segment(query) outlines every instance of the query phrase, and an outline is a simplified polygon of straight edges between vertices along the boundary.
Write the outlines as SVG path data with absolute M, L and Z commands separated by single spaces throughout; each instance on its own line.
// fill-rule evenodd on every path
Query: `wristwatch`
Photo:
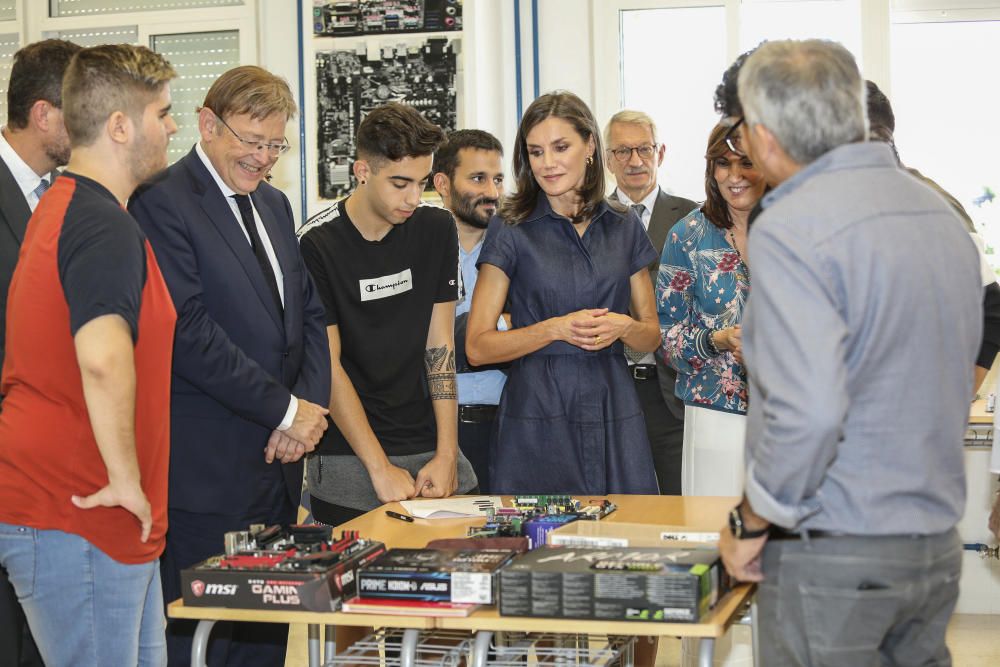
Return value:
M 756 530 L 748 530 L 741 513 L 739 504 L 730 511 L 728 519 L 729 527 L 731 534 L 737 539 L 751 539 L 760 537 L 768 533 L 769 527 Z

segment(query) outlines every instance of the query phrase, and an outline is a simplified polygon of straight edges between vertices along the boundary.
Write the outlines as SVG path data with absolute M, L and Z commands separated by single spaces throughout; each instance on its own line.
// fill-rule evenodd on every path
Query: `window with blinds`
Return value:
M 90 47 L 105 44 L 118 44 L 122 43 L 133 44 L 138 44 L 138 26 L 124 26 L 120 27 L 54 31 L 43 33 L 45 38 L 55 38 L 70 41 L 84 47 Z
M 0 21 L 16 20 L 16 10 L 17 0 L 0 0 Z
M 197 108 L 201 105 L 210 86 L 222 73 L 240 64 L 239 34 L 237 30 L 226 31 L 157 35 L 151 37 L 151 48 L 168 59 L 177 71 L 178 77 L 171 84 L 172 114 L 178 126 L 178 131 L 171 139 L 168 150 L 168 160 L 171 164 L 188 153 L 192 147 L 199 139 Z
M 12 34 L 4 34 L 0 35 L 0 124 L 5 124 L 7 117 L 7 89 L 14 55 L 19 48 L 19 35 L 16 33 Z
M 204 8 L 212 8 L 245 5 L 244 0 L 50 0 L 50 17 L 74 17 L 104 14 L 146 11 L 184 10 Z M 1 4 L 9 0 L 0 0 Z

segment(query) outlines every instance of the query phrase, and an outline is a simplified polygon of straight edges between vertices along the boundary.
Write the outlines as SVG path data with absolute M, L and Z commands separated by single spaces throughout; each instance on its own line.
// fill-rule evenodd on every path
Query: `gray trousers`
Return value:
M 945 644 L 945 631 L 957 601 L 962 552 L 958 534 L 954 529 L 943 534 L 927 536 L 860 537 L 826 537 L 797 540 L 769 540 L 765 547 L 762 564 L 765 580 L 759 587 L 758 597 L 760 653 L 763 667 L 870 667 L 951 666 L 951 656 Z

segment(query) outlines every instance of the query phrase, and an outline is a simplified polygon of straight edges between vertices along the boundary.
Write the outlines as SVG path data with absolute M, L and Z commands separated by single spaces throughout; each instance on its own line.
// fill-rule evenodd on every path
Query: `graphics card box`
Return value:
M 301 571 L 281 569 L 288 558 L 280 552 L 261 551 L 241 555 L 238 562 L 243 566 L 231 566 L 233 559 L 217 556 L 182 571 L 182 597 L 186 606 L 278 610 L 299 610 L 325 612 L 338 610 L 342 602 L 357 595 L 357 570 L 385 552 L 385 544 L 375 541 L 363 541 L 341 560 L 321 570 Z
M 515 556 L 515 551 L 490 549 L 481 550 L 465 549 L 391 549 L 359 572 L 358 595 L 364 598 L 380 598 L 484 604 L 495 604 L 497 597 L 497 571 Z
M 500 572 L 500 614 L 504 616 L 521 616 L 665 622 L 698 622 L 729 588 L 717 551 L 709 549 L 689 549 L 664 547 L 588 548 L 544 546 L 517 557 Z

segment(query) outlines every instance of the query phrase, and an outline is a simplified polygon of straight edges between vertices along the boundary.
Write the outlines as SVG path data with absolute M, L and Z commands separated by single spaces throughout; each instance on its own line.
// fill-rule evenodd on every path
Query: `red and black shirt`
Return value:
M 0 419 L 0 522 L 68 532 L 82 536 L 115 560 L 125 563 L 143 563 L 157 558 L 163 550 L 167 525 L 166 503 L 169 448 L 169 395 L 175 310 L 153 253 L 137 224 L 106 188 L 91 179 L 67 172 L 58 178 L 43 198 L 30 220 L 10 288 L 7 307 L 6 355 L 0 392 L 4 397 Z M 152 507 L 153 526 L 148 542 L 141 543 L 138 519 L 121 507 L 80 510 L 71 503 L 71 495 L 87 496 L 107 485 L 109 479 L 90 424 L 73 337 L 84 324 L 108 313 L 120 315 L 132 329 L 136 375 L 135 435 L 142 487 Z

